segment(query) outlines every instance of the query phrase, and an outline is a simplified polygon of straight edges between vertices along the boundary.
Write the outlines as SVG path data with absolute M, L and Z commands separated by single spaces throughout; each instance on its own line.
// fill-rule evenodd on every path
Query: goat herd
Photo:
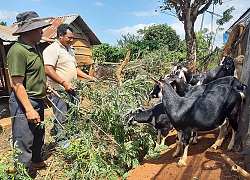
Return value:
M 154 87 L 150 94 L 151 98 L 160 98 L 160 100 L 146 109 L 142 107 L 137 108 L 134 113 L 131 111 L 125 115 L 126 123 L 130 125 L 135 122 L 142 123 L 152 123 L 158 132 L 157 139 L 157 143 L 164 144 L 170 129 L 174 127 L 177 132 L 176 149 L 172 157 L 176 157 L 181 151 L 182 155 L 178 163 L 178 166 L 185 166 L 186 164 L 188 149 L 191 137 L 193 134 L 193 143 L 197 143 L 197 132 L 208 132 L 213 130 L 220 129 L 219 135 L 212 147 L 215 149 L 221 145 L 224 139 L 229 127 L 232 128 L 232 137 L 227 150 L 233 150 L 235 134 L 238 128 L 238 120 L 244 97 L 244 91 L 248 87 L 241 82 L 234 76 L 235 67 L 233 59 L 229 57 L 224 57 L 220 65 L 206 73 L 194 74 L 182 66 L 176 66 L 171 74 L 161 78 L 158 80 L 151 78 L 155 83 Z M 163 136 L 162 141 L 161 140 L 161 135 Z

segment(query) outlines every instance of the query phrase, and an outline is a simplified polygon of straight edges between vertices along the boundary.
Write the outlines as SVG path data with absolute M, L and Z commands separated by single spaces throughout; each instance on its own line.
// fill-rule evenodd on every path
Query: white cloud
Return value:
M 175 30 L 177 35 L 179 35 L 181 39 L 184 39 L 185 37 L 185 33 L 183 23 L 179 22 L 181 21 L 177 21 L 174 23 L 169 25 L 171 28 Z
M 155 25 L 155 23 L 151 23 L 149 24 L 138 24 L 134 26 L 131 27 L 127 26 L 120 29 L 110 29 L 109 28 L 108 33 L 115 35 L 127 35 L 128 33 L 132 35 L 132 34 L 137 35 L 137 31 L 140 29 L 145 29 L 143 28 L 148 27 L 154 25 Z
M 95 2 L 95 5 L 98 6 L 102 6 L 105 5 L 101 2 Z
M 12 12 L 4 10 L 0 10 L 0 20 L 3 20 L 15 18 L 18 13 L 16 11 L 12 11 Z
M 150 10 L 152 11 L 141 11 L 129 13 L 132 14 L 138 17 L 139 17 L 154 16 L 160 14 L 154 10 Z

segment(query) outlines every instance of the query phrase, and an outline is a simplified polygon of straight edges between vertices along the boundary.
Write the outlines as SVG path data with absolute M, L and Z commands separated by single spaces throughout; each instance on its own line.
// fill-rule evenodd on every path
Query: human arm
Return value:
M 80 76 L 78 77 L 84 78 L 90 80 L 96 81 L 96 78 L 88 75 L 82 71 L 79 67 L 76 68 L 77 72 L 77 76 Z
M 60 77 L 56 72 L 54 68 L 55 67 L 50 65 L 46 65 L 44 66 L 46 75 L 59 84 L 60 84 L 66 89 L 64 90 L 70 91 L 74 91 L 74 89 L 73 84 L 72 84 L 68 82 L 67 82 Z
M 25 77 L 19 76 L 12 76 L 12 85 L 13 89 L 15 92 L 17 96 L 17 97 L 23 106 L 25 110 L 26 116 L 29 122 L 34 123 L 39 123 L 41 122 L 40 117 L 38 113 L 33 107 L 30 102 L 25 88 L 23 84 L 24 78 Z

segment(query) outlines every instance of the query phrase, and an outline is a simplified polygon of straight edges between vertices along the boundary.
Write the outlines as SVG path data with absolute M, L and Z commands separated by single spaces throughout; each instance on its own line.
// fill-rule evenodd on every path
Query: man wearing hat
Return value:
M 19 35 L 18 40 L 10 49 L 7 55 L 8 66 L 12 82 L 12 86 L 13 90 L 10 96 L 9 102 L 10 114 L 11 112 L 13 145 L 17 147 L 22 151 L 18 153 L 18 163 L 14 164 L 16 168 L 20 162 L 27 169 L 29 169 L 32 163 L 33 168 L 38 169 L 44 168 L 47 164 L 41 157 L 41 150 L 44 143 L 44 136 L 45 130 L 41 123 L 44 119 L 44 109 L 42 103 L 43 99 L 46 95 L 46 76 L 45 76 L 43 59 L 37 44 L 40 42 L 43 32 L 43 28 L 50 26 L 50 24 L 43 22 L 39 17 L 37 13 L 32 11 L 21 13 L 16 16 L 18 28 L 13 35 Z

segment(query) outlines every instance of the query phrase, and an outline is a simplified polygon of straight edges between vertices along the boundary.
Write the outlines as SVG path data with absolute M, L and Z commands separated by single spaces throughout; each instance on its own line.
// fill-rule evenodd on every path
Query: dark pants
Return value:
M 38 163 L 42 161 L 43 161 L 41 157 L 41 150 L 44 143 L 44 137 L 45 131 L 44 127 L 39 126 L 36 124 L 28 122 L 23 105 L 20 102 L 16 96 L 14 92 L 12 92 L 9 99 L 9 106 L 11 117 L 12 123 L 12 127 L 13 145 L 18 145 L 18 149 L 22 150 L 20 151 L 22 152 L 18 152 L 18 162 L 23 163 L 26 169 L 30 168 L 31 162 Z M 44 109 L 43 104 L 41 99 L 37 100 L 31 99 L 29 99 L 31 103 L 35 110 L 39 113 L 41 121 L 45 120 L 44 119 Z M 16 162 L 14 166 L 17 166 Z
M 67 124 L 67 118 L 65 115 L 67 112 L 69 108 L 69 104 L 67 102 L 66 104 L 67 101 L 72 103 L 76 105 L 79 103 L 78 95 L 77 91 L 68 91 L 68 98 L 66 99 L 66 102 L 60 98 L 55 95 L 52 92 L 50 97 L 52 101 L 54 104 L 52 107 L 54 115 L 55 115 L 54 126 L 53 128 L 55 132 L 55 138 L 57 142 L 64 141 L 68 139 L 67 134 L 64 129 L 63 126 L 66 122 Z M 63 94 L 61 91 L 57 91 L 63 98 Z

